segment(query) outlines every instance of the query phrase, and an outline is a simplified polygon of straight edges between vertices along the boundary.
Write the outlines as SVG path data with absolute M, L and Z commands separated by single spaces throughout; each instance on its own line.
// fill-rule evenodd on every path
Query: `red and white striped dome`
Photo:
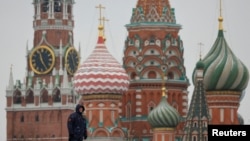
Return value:
M 109 52 L 106 47 L 104 43 L 104 40 L 102 36 L 100 36 L 99 35 L 97 44 L 91 55 L 83 63 L 79 68 L 75 74 L 73 84 L 74 82 L 74 87 L 75 91 L 79 94 L 122 94 L 128 90 L 129 80 L 128 76 L 125 70 L 119 63 Z

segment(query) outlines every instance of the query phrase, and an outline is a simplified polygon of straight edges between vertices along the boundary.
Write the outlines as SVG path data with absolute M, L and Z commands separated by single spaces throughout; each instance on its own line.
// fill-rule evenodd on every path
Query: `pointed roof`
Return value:
M 84 61 L 77 71 L 74 76 L 74 82 L 73 80 L 75 91 L 79 94 L 122 94 L 128 90 L 129 80 L 128 76 L 125 70 L 124 69 L 114 57 L 108 51 L 104 42 L 105 40 L 103 34 L 103 27 L 101 24 L 98 28 L 99 30 L 99 34 L 96 47 L 94 49 L 90 56 Z
M 227 90 L 240 91 L 244 90 L 247 86 L 249 79 L 249 73 L 247 68 L 235 55 L 232 51 L 227 43 L 223 33 L 223 18 L 220 14 L 219 21 L 219 29 L 217 39 L 216 39 L 214 44 L 208 53 L 203 60 L 204 65 L 205 63 L 204 77 L 205 89 L 209 91 L 218 91 L 223 90 L 223 91 Z M 194 77 L 193 80 L 195 80 Z
M 170 3 L 169 5 L 169 0 L 138 0 L 137 3 L 136 8 L 133 9 L 133 11 L 131 19 L 131 24 L 140 23 L 154 24 L 161 23 L 175 24 L 176 23 L 175 14 L 174 8 L 171 8 Z
M 14 82 L 12 69 L 12 65 L 11 64 L 10 70 L 9 81 L 9 85 L 8 83 L 7 89 L 10 90 L 14 88 Z
M 201 60 L 196 64 L 196 71 L 195 76 L 196 82 L 195 80 L 195 85 L 193 93 L 189 110 L 186 120 L 184 128 L 184 135 L 183 137 L 185 141 L 191 141 L 192 139 L 192 134 L 195 132 L 198 138 L 197 139 L 198 141 L 202 139 L 204 132 L 207 132 L 207 127 L 208 126 L 204 126 L 204 122 L 206 122 L 206 125 L 208 125 L 208 122 L 210 118 L 209 113 L 209 111 L 205 94 L 205 91 L 203 81 L 203 72 L 204 66 Z

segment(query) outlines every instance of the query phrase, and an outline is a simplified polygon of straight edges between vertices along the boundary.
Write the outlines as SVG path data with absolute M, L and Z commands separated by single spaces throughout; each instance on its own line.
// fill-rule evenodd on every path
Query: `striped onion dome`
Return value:
M 158 106 L 151 111 L 148 116 L 148 121 L 153 128 L 175 128 L 178 124 L 180 120 L 180 118 L 179 114 L 176 109 L 171 106 L 168 104 L 165 96 L 163 96 Z
M 223 33 L 222 22 L 223 20 L 221 16 L 219 19 L 220 25 L 219 23 L 220 30 L 219 30 L 217 38 L 214 44 L 211 49 L 202 61 L 205 65 L 204 74 L 204 78 L 205 90 L 210 91 L 217 91 L 221 90 L 223 91 L 227 90 L 242 91 L 246 88 L 249 80 L 249 73 L 247 68 L 234 54 L 228 45 L 225 39 Z M 194 78 L 195 76 L 193 74 L 193 81 L 194 83 Z
M 109 52 L 106 47 L 104 43 L 104 36 L 100 34 L 102 28 L 103 27 L 99 26 L 99 35 L 98 39 L 97 44 L 92 53 L 81 65 L 75 74 L 73 84 L 74 82 L 75 91 L 79 94 L 122 94 L 128 90 L 129 80 L 128 76 L 124 69 L 119 63 Z

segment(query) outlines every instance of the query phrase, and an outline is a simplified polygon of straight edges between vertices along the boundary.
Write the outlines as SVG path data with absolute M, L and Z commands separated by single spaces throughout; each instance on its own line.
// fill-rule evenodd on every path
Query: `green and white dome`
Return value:
M 208 91 L 224 91 L 228 90 L 239 91 L 243 91 L 247 86 L 249 79 L 249 73 L 247 67 L 237 58 L 228 45 L 225 39 L 223 34 L 222 21 L 223 21 L 222 17 L 219 18 L 220 26 L 220 30 L 219 28 L 218 36 L 214 44 L 211 49 L 208 53 L 203 59 L 202 62 L 203 62 L 205 66 L 204 71 L 204 78 L 205 90 Z M 195 80 L 194 77 L 196 76 L 193 76 L 193 81 Z
M 176 109 L 172 107 L 172 106 L 168 104 L 165 96 L 163 96 L 158 106 L 152 110 L 148 116 L 148 121 L 153 128 L 175 128 L 178 124 L 180 120 L 180 116 Z

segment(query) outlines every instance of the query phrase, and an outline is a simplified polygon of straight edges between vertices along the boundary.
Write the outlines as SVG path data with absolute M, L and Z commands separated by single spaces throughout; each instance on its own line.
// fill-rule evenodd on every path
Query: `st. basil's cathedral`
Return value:
M 26 76 L 23 82 L 18 80 L 14 84 L 12 69 L 10 73 L 9 82 L 6 91 L 7 141 L 31 141 L 68 141 L 68 133 L 66 125 L 69 114 L 73 112 L 77 103 L 83 104 L 86 109 L 83 116 L 87 119 L 88 136 L 87 140 L 94 141 L 208 141 L 207 124 L 235 125 L 244 124 L 244 121 L 238 112 L 239 105 L 249 80 L 249 71 L 242 61 L 238 59 L 231 50 L 223 34 L 223 18 L 222 13 L 218 19 L 218 34 L 211 49 L 205 57 L 197 61 L 196 66 L 193 70 L 192 82 L 194 86 L 190 105 L 188 99 L 188 88 L 191 84 L 190 80 L 186 75 L 186 70 L 183 56 L 185 52 L 182 40 L 178 33 L 182 29 L 181 25 L 176 23 L 175 9 L 171 7 L 169 0 L 137 0 L 136 5 L 132 10 L 130 22 L 125 25 L 128 34 L 124 41 L 124 51 L 121 65 L 111 54 L 105 43 L 106 39 L 104 31 L 105 27 L 103 22 L 104 17 L 100 16 L 100 23 L 96 30 L 97 34 L 95 47 L 91 54 L 81 62 L 81 47 L 76 48 L 74 44 L 74 35 L 73 31 L 75 22 L 73 16 L 74 0 L 33 0 L 34 12 L 34 18 L 33 22 L 34 34 L 33 47 L 30 49 L 26 48 Z

